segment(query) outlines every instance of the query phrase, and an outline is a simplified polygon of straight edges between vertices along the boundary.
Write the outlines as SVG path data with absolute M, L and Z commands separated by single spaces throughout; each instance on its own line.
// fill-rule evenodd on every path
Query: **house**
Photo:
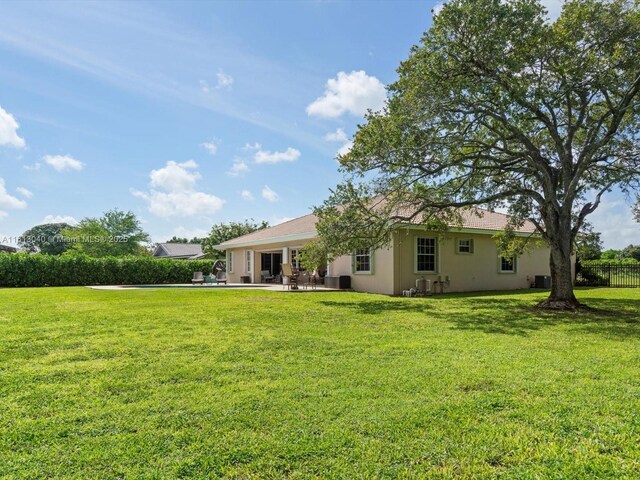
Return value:
M 17 252 L 17 248 L 9 246 L 4 245 L 0 245 L 0 253 L 15 253 Z
M 206 253 L 203 253 L 202 248 L 200 244 L 174 243 L 158 243 L 153 253 L 153 257 L 160 258 L 185 259 L 192 260 L 205 258 Z
M 500 255 L 493 235 L 506 227 L 509 216 L 480 209 L 464 212 L 461 226 L 452 227 L 446 232 L 432 232 L 417 224 L 402 225 L 394 230 L 388 247 L 375 250 L 360 250 L 338 258 L 327 265 L 327 276 L 349 276 L 351 286 L 355 291 L 399 295 L 405 290 L 416 286 L 416 280 L 425 278 L 440 291 L 441 287 L 447 292 L 520 289 L 529 288 L 537 276 L 550 274 L 548 247 L 537 241 L 528 252 L 518 256 L 507 258 Z M 281 263 L 290 263 L 295 267 L 300 267 L 297 257 L 299 250 L 308 242 L 318 237 L 315 226 L 317 219 L 312 213 L 295 219 L 224 242 L 215 248 L 227 251 L 227 272 L 230 282 L 240 282 L 241 277 L 248 277 L 252 283 L 260 283 L 260 271 L 268 270 L 272 275 L 279 274 Z M 535 235 L 535 226 L 527 222 L 515 234 L 528 237 Z

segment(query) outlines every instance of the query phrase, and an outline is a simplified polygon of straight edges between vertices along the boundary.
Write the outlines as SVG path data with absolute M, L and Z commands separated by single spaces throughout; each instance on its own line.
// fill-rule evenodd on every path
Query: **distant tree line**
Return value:
M 18 242 L 24 252 L 56 256 L 61 255 L 84 255 L 95 258 L 133 256 L 151 256 L 154 246 L 148 233 L 143 230 L 141 223 L 134 213 L 130 211 L 125 212 L 118 209 L 106 211 L 101 217 L 89 217 L 82 219 L 76 226 L 65 223 L 52 223 L 37 225 L 24 232 Z M 270 226 L 267 221 L 257 222 L 250 218 L 242 222 L 217 223 L 213 225 L 207 237 L 194 237 L 190 239 L 174 236 L 166 243 L 179 243 L 200 244 L 209 258 L 224 258 L 226 252 L 213 248 L 226 241 Z

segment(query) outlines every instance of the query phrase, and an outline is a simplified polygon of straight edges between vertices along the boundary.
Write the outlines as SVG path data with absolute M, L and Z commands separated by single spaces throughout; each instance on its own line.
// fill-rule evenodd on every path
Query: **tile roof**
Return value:
M 241 245 L 248 244 L 253 242 L 260 243 L 268 243 L 269 240 L 279 241 L 286 240 L 288 236 L 294 239 L 299 236 L 312 238 L 317 235 L 315 225 L 317 221 L 317 217 L 313 214 L 309 214 L 288 221 L 229 240 L 220 244 L 223 249 L 227 247 L 240 244 Z
M 219 245 L 220 249 L 256 244 L 264 244 L 280 242 L 290 239 L 310 239 L 317 236 L 315 225 L 318 218 L 312 213 L 274 226 L 223 242 Z M 461 211 L 462 225 L 451 225 L 452 229 L 458 228 L 480 230 L 485 230 L 489 233 L 502 230 L 506 227 L 509 217 L 508 215 L 479 208 Z M 535 225 L 527 220 L 524 225 L 515 231 L 522 233 L 535 233 Z M 420 219 L 415 219 L 410 224 L 420 225 Z
M 200 244 L 167 243 L 159 243 L 158 246 L 163 248 L 169 257 L 200 257 L 204 255 L 202 248 Z

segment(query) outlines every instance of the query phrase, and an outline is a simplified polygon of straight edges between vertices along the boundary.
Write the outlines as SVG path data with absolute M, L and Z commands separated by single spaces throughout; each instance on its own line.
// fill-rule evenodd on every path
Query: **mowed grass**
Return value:
M 354 293 L 296 293 L 238 290 L 166 290 L 96 291 L 84 288 L 0 289 L 0 477 L 5 478 L 477 478 L 640 478 L 640 289 L 597 289 L 577 291 L 579 298 L 599 311 L 576 314 L 547 314 L 531 308 L 545 293 L 496 293 L 407 299 Z

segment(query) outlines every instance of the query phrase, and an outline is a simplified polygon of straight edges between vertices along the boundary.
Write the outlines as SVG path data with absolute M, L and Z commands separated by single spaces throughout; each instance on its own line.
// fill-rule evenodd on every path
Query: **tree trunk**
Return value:
M 539 308 L 554 310 L 575 310 L 581 306 L 574 294 L 573 286 L 572 263 L 571 253 L 572 249 L 572 240 L 569 227 L 550 232 L 550 246 L 551 250 L 550 255 L 551 291 L 549 297 L 538 305 Z

